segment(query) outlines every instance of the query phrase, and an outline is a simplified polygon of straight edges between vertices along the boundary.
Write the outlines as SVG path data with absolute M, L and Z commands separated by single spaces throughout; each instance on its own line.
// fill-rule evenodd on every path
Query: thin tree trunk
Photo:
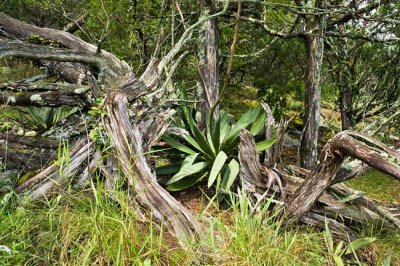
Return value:
M 202 127 L 206 126 L 205 125 L 206 113 L 217 101 L 219 94 L 219 89 L 218 46 L 219 39 L 218 20 L 219 19 L 215 18 L 204 22 L 199 32 L 198 41 L 198 49 L 199 69 L 200 81 L 202 89 L 202 99 L 203 101 L 200 105 L 200 111 L 202 115 Z M 206 17 L 215 12 L 214 1 L 201 0 L 199 4 L 201 12 L 200 17 Z M 214 112 L 214 116 L 218 116 L 218 106 Z
M 352 104 L 353 106 L 351 87 L 350 89 L 350 84 L 346 84 L 348 85 L 343 85 L 346 87 L 341 87 L 340 90 L 339 101 L 340 99 L 340 110 L 341 116 L 342 130 L 351 130 L 354 125 L 353 113 L 353 109 Z
M 319 16 L 311 16 L 306 18 L 306 32 L 308 33 L 305 38 L 306 52 L 306 61 L 307 63 L 305 77 L 305 92 L 304 105 L 303 132 L 301 137 L 300 156 L 300 164 L 303 168 L 310 169 L 316 166 L 317 158 L 318 132 L 320 123 L 321 101 L 321 76 L 324 48 L 325 26 L 325 15 Z M 322 6 L 316 6 L 320 8 Z

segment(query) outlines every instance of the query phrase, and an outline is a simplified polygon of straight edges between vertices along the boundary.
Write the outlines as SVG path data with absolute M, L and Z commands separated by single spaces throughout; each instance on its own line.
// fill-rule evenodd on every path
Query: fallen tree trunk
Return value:
M 324 148 L 320 157 L 320 160 L 317 166 L 309 175 L 305 181 L 287 201 L 287 207 L 285 211 L 285 217 L 290 222 L 294 222 L 299 221 L 304 214 L 311 208 L 326 189 L 334 183 L 335 177 L 344 159 L 348 156 L 358 159 L 364 162 L 374 168 L 392 176 L 400 181 L 400 155 L 397 151 L 393 150 L 379 142 L 361 134 L 349 131 L 343 131 L 338 134 L 327 143 Z
M 270 201 L 272 205 L 276 205 L 275 210 L 280 213 L 285 206 L 287 196 L 292 197 L 300 186 L 301 187 L 310 171 L 308 170 L 296 167 L 286 167 L 278 166 L 279 169 L 264 165 L 259 162 L 255 148 L 255 143 L 253 138 L 249 132 L 242 130 L 240 134 L 239 157 L 241 165 L 241 170 L 240 175 L 244 187 L 242 187 L 248 197 L 250 206 L 253 212 L 257 211 L 262 202 Z M 329 191 L 323 191 L 314 204 L 310 207 L 309 212 L 300 217 L 300 221 L 307 224 L 324 228 L 326 220 L 335 232 L 342 235 L 350 234 L 352 236 L 356 235 L 346 224 L 350 225 L 356 223 L 361 224 L 370 223 L 377 223 L 389 226 L 393 224 L 397 226 L 397 221 L 396 214 L 378 202 L 374 202 L 344 185 L 340 184 L 332 187 L 332 191 L 334 191 L 336 196 L 332 195 Z M 287 174 L 291 172 L 296 174 L 294 175 Z M 251 198 L 255 198 L 254 202 Z
M 6 168 L 13 169 L 17 169 L 27 171 L 29 171 L 43 168 L 53 160 L 55 156 L 55 152 L 59 144 L 59 140 L 54 140 L 42 138 L 21 136 L 5 133 L 0 133 L 0 157 L 4 160 Z
M 134 201 L 150 212 L 153 218 L 163 221 L 184 246 L 201 235 L 202 226 L 195 216 L 157 183 L 144 154 L 166 129 L 169 116 L 173 113 L 164 102 L 170 91 L 166 89 L 171 83 L 171 77 L 181 60 L 180 50 L 191 37 L 193 30 L 205 21 L 224 13 L 220 12 L 209 17 L 202 17 L 200 21 L 187 28 L 173 48 L 161 59 L 156 58 L 161 47 L 156 46 L 156 51 L 148 66 L 140 78 L 135 77 L 130 66 L 112 54 L 100 49 L 67 32 L 36 27 L 11 18 L 0 12 L 0 58 L 13 57 L 37 60 L 47 67 L 47 73 L 58 75 L 65 81 L 72 83 L 32 84 L 36 79 L 25 79 L 31 83 L 17 83 L 0 85 L 3 96 L 0 104 L 28 106 L 76 106 L 95 123 L 85 125 L 85 131 L 78 130 L 78 141 L 69 140 L 73 148 L 50 165 L 16 188 L 16 192 L 33 199 L 37 199 L 71 183 L 75 183 L 78 187 L 86 182 L 92 172 L 99 170 L 106 180 L 107 187 L 111 188 L 115 187 L 117 167 L 121 170 L 124 182 L 133 195 Z M 54 43 L 54 47 L 43 44 L 32 43 L 32 35 Z M 100 135 L 100 140 L 92 140 L 86 136 L 93 130 Z M 90 99 L 92 97 L 105 99 L 100 106 Z M 103 154 L 96 146 L 108 150 L 108 154 Z M 95 112 L 88 113 L 89 107 L 94 107 Z M 59 139 L 68 134 L 61 132 Z M 74 128 L 76 124 L 74 120 L 74 124 L 66 123 Z

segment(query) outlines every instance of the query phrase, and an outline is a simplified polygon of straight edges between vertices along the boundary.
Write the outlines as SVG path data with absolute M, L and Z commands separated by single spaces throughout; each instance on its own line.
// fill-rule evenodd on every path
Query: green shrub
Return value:
M 46 107 L 29 107 L 20 109 L 20 115 L 19 120 L 23 125 L 25 127 L 35 130 L 40 131 L 44 131 L 49 129 L 55 125 L 59 122 L 78 110 L 77 108 L 68 108 L 60 107 L 56 108 Z
M 221 111 L 215 122 L 211 124 L 208 118 L 205 130 L 200 130 L 196 122 L 196 116 L 197 114 L 195 106 L 181 106 L 178 118 L 172 121 L 171 125 L 175 127 L 174 133 L 166 134 L 161 138 L 177 151 L 185 155 L 184 160 L 176 165 L 165 166 L 157 168 L 157 174 L 166 175 L 174 174 L 166 184 L 168 190 L 173 191 L 185 189 L 198 183 L 208 177 L 207 181 L 208 187 L 216 184 L 217 191 L 224 192 L 229 191 L 239 172 L 240 167 L 237 158 L 238 154 L 239 134 L 241 129 L 248 129 L 254 137 L 263 131 L 266 115 L 260 106 L 251 109 L 247 112 L 236 122 L 226 113 Z M 267 140 L 265 138 L 257 144 L 257 150 L 260 152 L 267 149 L 272 146 L 275 140 L 271 139 Z

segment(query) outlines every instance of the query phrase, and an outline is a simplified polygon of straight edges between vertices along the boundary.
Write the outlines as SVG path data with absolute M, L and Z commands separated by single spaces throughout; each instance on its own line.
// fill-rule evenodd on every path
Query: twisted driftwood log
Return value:
M 344 159 L 348 156 L 358 159 L 378 170 L 400 180 L 400 153 L 369 137 L 352 131 L 343 131 L 338 134 L 329 141 L 325 146 L 320 156 L 320 160 L 317 166 L 309 175 L 305 181 L 288 200 L 287 207 L 285 215 L 289 220 L 294 222 L 300 220 L 303 215 L 312 207 L 317 200 L 328 187 L 335 183 L 335 177 Z M 396 222 L 398 226 L 400 223 Z
M 140 205 L 149 210 L 155 219 L 164 220 L 183 245 L 194 240 L 201 230 L 201 225 L 191 213 L 158 184 L 143 154 L 157 140 L 167 127 L 167 119 L 172 113 L 165 104 L 163 109 L 156 103 L 163 101 L 168 84 L 163 74 L 168 64 L 173 64 L 169 69 L 176 69 L 179 59 L 179 51 L 188 40 L 194 27 L 186 30 L 173 49 L 159 61 L 157 51 L 139 80 L 135 77 L 129 65 L 112 54 L 98 48 L 65 31 L 37 27 L 22 22 L 0 13 L 0 59 L 10 57 L 34 60 L 47 67 L 47 72 L 58 76 L 67 83 L 47 83 L 35 84 L 36 78 L 27 79 L 22 82 L 0 84 L 0 104 L 12 106 L 45 106 L 49 107 L 70 106 L 80 107 L 82 112 L 87 112 L 91 106 L 96 106 L 94 98 L 104 98 L 104 104 L 96 107 L 107 111 L 107 115 L 97 117 L 97 121 L 101 120 L 103 131 L 110 139 L 112 152 L 107 155 L 96 149 L 96 144 L 86 136 L 93 125 L 88 124 L 85 132 L 68 140 L 73 144 L 68 155 L 64 155 L 56 162 L 48 164 L 54 158 L 49 151 L 54 149 L 59 141 L 55 139 L 27 138 L 22 139 L 8 134 L 0 136 L 0 156 L 4 159 L 7 152 L 7 161 L 10 166 L 17 166 L 21 162 L 29 162 L 27 155 L 21 150 L 10 154 L 10 148 L 27 148 L 35 144 L 35 150 L 30 157 L 29 169 L 40 169 L 47 165 L 44 169 L 17 187 L 16 192 L 34 199 L 48 194 L 73 181 L 78 184 L 84 184 L 91 174 L 102 166 L 100 171 L 106 179 L 107 187 L 115 187 L 116 177 L 115 167 L 119 165 L 126 183 L 131 191 L 136 195 L 136 200 Z M 51 40 L 54 45 L 50 46 L 31 42 L 34 35 L 46 40 Z M 68 164 L 62 169 L 59 161 L 68 159 Z M 22 141 L 17 144 L 11 144 L 17 141 Z M 146 96 L 146 101 L 141 100 Z M 168 77 L 172 75 L 170 70 Z
M 398 152 L 371 138 L 355 132 L 345 131 L 338 134 L 327 143 L 321 155 L 319 164 L 313 171 L 291 166 L 281 166 L 263 165 L 259 162 L 255 147 L 254 139 L 248 131 L 242 130 L 240 134 L 239 158 L 241 165 L 240 175 L 246 192 L 254 196 L 257 200 L 252 210 L 258 206 L 261 200 L 268 199 L 284 212 L 282 216 L 289 223 L 300 221 L 314 225 L 324 226 L 326 220 L 337 233 L 351 233 L 351 229 L 344 224 L 375 222 L 400 228 L 400 219 L 396 217 L 400 214 L 400 206 L 388 206 L 377 201 L 367 198 L 360 192 L 339 183 L 349 179 L 347 178 L 336 180 L 335 176 L 346 156 L 350 156 L 366 163 L 372 167 L 390 175 L 400 180 L 400 156 Z

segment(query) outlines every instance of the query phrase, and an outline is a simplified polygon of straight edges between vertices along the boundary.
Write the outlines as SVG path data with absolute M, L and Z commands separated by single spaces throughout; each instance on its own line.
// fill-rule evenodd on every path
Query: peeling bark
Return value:
M 173 234 L 179 239 L 184 247 L 201 234 L 202 226 L 195 216 L 157 183 L 144 154 L 168 127 L 167 119 L 174 113 L 166 107 L 156 105 L 166 96 L 168 79 L 163 85 L 163 74 L 167 67 L 176 57 L 183 46 L 189 39 L 194 27 L 209 19 L 205 18 L 187 29 L 171 51 L 161 60 L 153 57 L 142 76 L 136 79 L 127 63 L 105 51 L 97 51 L 97 47 L 83 41 L 74 35 L 61 31 L 36 27 L 19 21 L 0 13 L 0 26 L 8 39 L 0 38 L 0 58 L 11 56 L 39 60 L 49 68 L 49 72 L 57 74 L 64 80 L 76 84 L 4 84 L 0 86 L 5 100 L 0 103 L 11 102 L 20 105 L 36 105 L 31 98 L 41 98 L 41 106 L 59 106 L 65 105 L 82 106 L 83 101 L 87 107 L 95 106 L 99 110 L 107 110 L 108 114 L 103 116 L 104 131 L 110 139 L 111 149 L 105 163 L 101 152 L 95 149 L 95 144 L 86 137 L 81 137 L 73 146 L 69 154 L 62 157 L 16 188 L 16 192 L 27 196 L 32 199 L 36 199 L 64 187 L 71 182 L 76 183 L 76 187 L 84 186 L 93 171 L 101 167 L 100 171 L 106 179 L 107 189 L 114 189 L 117 183 L 116 174 L 120 169 L 122 173 L 122 181 L 134 195 L 134 203 L 150 211 L 153 217 L 159 221 L 164 220 Z M 90 95 L 106 97 L 104 103 L 101 107 L 89 100 Z M 32 37 L 52 43 L 54 47 L 44 44 L 32 43 Z M 172 75 L 177 66 L 175 61 L 168 76 Z M 89 126 L 82 135 L 86 135 L 93 127 Z M 146 101 L 141 101 L 141 97 L 146 97 Z M 65 165 L 61 163 L 64 159 Z
M 307 33 L 305 37 L 306 54 L 307 66 L 306 64 L 305 83 L 304 114 L 303 123 L 303 132 L 301 137 L 300 158 L 300 164 L 303 168 L 312 169 L 315 167 L 317 160 L 317 150 L 318 134 L 320 122 L 321 105 L 321 81 L 324 46 L 324 40 L 326 24 L 325 15 L 320 15 L 306 16 L 306 31 Z M 317 1 L 318 4 L 317 8 L 322 8 L 324 1 Z
M 50 107 L 73 106 L 83 107 L 90 105 L 90 87 L 73 84 L 27 84 L 16 83 L 12 84 L 0 84 L 0 104 L 14 106 L 27 106 Z
M 218 49 L 219 37 L 217 17 L 204 22 L 199 33 L 198 44 L 199 72 L 202 89 L 202 99 L 204 100 L 201 104 L 200 109 L 202 116 L 202 126 L 205 127 L 206 111 L 214 106 L 219 96 L 219 71 L 218 62 L 219 58 Z M 215 13 L 214 1 L 207 1 L 201 0 L 199 4 L 201 12 L 200 17 L 206 17 L 210 15 L 210 13 Z M 218 107 L 214 112 L 216 118 L 218 114 Z
M 287 207 L 285 211 L 285 217 L 291 222 L 299 221 L 304 214 L 310 209 L 325 190 L 334 183 L 335 177 L 344 159 L 348 156 L 358 159 L 378 170 L 400 180 L 400 155 L 397 151 L 393 150 L 379 142 L 361 134 L 349 131 L 343 131 L 330 140 L 325 146 L 320 157 L 320 161 L 318 165 L 309 175 L 305 181 L 287 201 Z

